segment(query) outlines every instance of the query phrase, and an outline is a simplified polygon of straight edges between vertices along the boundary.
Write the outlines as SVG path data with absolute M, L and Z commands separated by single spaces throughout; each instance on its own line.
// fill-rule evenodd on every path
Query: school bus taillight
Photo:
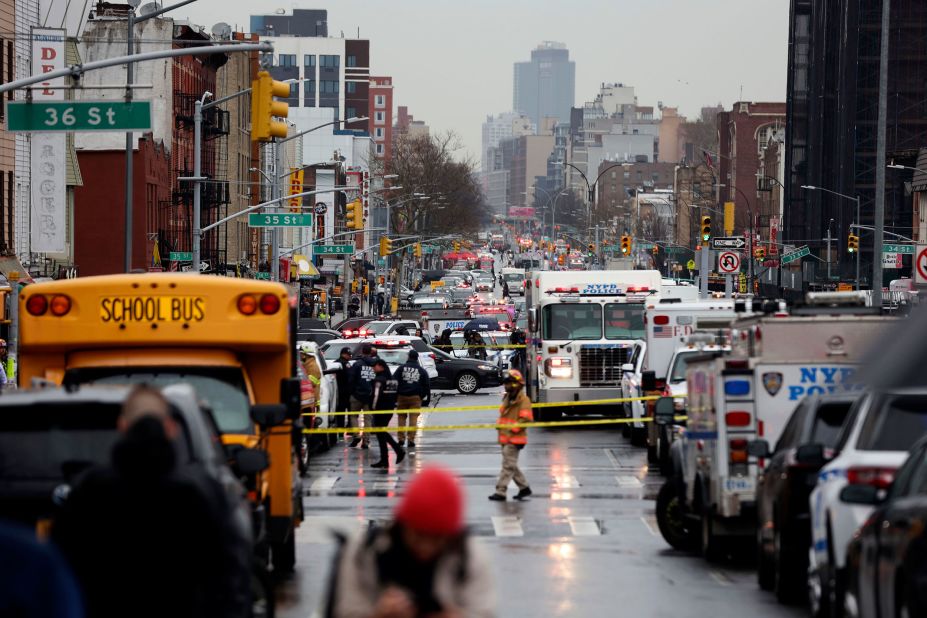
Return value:
M 257 310 L 257 301 L 252 295 L 241 295 L 238 300 L 238 311 L 244 315 L 253 315 Z
M 66 315 L 71 310 L 71 300 L 68 296 L 62 295 L 57 295 L 51 298 L 50 307 L 51 312 L 54 316 L 59 317 Z
M 29 314 L 35 316 L 42 316 L 48 311 L 48 302 L 45 296 L 41 295 L 32 295 L 26 302 L 26 309 Z
M 276 295 L 270 294 L 265 294 L 261 296 L 260 303 L 260 308 L 262 313 L 270 315 L 277 313 L 279 310 L 281 305 L 280 300 Z

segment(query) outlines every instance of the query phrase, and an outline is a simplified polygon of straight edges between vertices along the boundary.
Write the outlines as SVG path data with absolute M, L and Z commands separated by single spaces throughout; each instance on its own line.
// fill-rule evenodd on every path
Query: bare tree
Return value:
M 400 134 L 395 141 L 388 172 L 398 176 L 394 183 L 403 187 L 403 195 L 393 196 L 393 202 L 401 201 L 392 214 L 392 226 L 395 232 L 402 234 L 419 233 L 433 235 L 452 233 L 471 234 L 485 226 L 490 219 L 490 213 L 483 197 L 480 185 L 474 175 L 475 163 L 469 159 L 458 161 L 453 156 L 461 150 L 460 140 L 454 132 L 433 135 L 418 135 Z M 416 199 L 422 195 L 427 199 Z

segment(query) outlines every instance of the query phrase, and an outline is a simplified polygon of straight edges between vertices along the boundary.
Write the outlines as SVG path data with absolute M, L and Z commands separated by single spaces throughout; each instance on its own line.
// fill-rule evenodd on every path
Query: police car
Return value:
M 407 361 L 409 351 L 415 349 L 419 354 L 419 363 L 431 379 L 437 378 L 438 374 L 434 354 L 424 340 L 418 337 L 398 336 L 393 335 L 370 338 L 358 338 L 333 340 L 323 345 L 321 349 L 325 359 L 330 364 L 338 361 L 341 350 L 346 347 L 350 349 L 353 357 L 357 358 L 365 345 L 370 345 L 376 350 L 378 355 L 386 362 L 391 372 L 395 372 L 398 367 Z

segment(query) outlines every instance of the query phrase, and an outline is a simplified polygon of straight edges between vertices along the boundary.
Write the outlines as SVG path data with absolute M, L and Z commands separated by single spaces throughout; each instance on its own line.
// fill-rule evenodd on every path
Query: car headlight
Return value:
M 572 358 L 568 357 L 551 357 L 546 359 L 544 365 L 546 375 L 552 378 L 562 378 L 567 379 L 573 377 Z

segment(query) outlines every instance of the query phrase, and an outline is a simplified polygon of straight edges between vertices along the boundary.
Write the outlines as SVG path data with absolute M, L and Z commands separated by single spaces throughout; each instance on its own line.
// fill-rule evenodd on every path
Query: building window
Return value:
M 346 81 L 345 83 L 346 89 L 346 93 L 352 94 L 356 92 L 356 82 L 350 81 Z
M 354 55 L 347 55 L 346 58 L 346 67 L 356 67 L 357 65 L 356 56 Z
M 336 55 L 321 55 L 319 58 L 319 66 L 325 68 L 338 68 L 340 65 L 340 57 Z
M 380 124 L 384 123 L 385 121 L 385 112 L 381 111 L 376 111 L 375 114 L 375 123 Z
M 307 55 L 304 55 L 304 67 L 315 67 L 316 63 L 316 56 L 311 54 Z
M 274 54 L 269 52 L 262 54 L 261 59 L 261 64 L 264 66 L 274 66 Z
M 346 107 L 345 110 L 345 118 L 348 119 L 357 117 L 356 108 L 352 107 Z
M 320 80 L 320 94 L 335 94 L 339 93 L 339 81 L 335 80 Z
M 296 54 L 279 54 L 279 66 L 284 67 L 296 67 Z
M 379 155 L 383 155 L 385 151 L 384 144 L 380 143 L 376 144 L 376 154 Z
M 385 107 L 385 95 L 376 95 L 375 98 L 375 106 L 380 108 Z
M 375 130 L 375 137 L 376 139 L 380 139 L 384 138 L 385 132 L 384 134 L 384 129 L 381 127 L 376 127 Z
M 290 90 L 289 98 L 298 98 L 299 94 L 299 86 L 298 82 L 292 82 L 289 84 Z
M 305 106 L 310 107 L 315 106 L 316 88 L 316 81 L 311 79 L 303 81 L 303 89 L 305 104 Z

